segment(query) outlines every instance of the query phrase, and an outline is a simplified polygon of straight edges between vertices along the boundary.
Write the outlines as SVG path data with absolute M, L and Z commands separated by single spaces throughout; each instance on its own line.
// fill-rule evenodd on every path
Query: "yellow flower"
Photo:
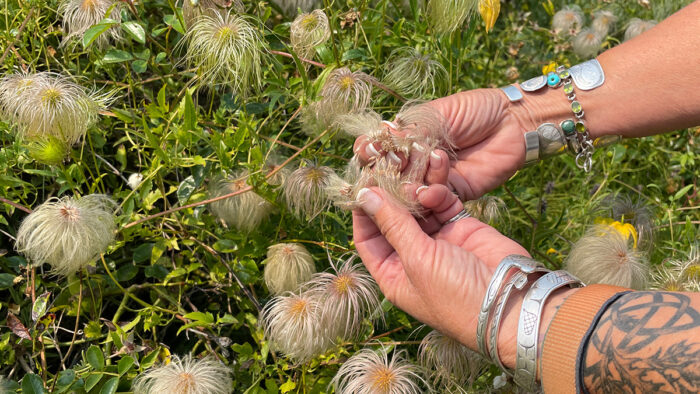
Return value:
M 638 234 L 635 228 L 632 224 L 628 223 L 624 223 L 608 218 L 597 218 L 593 221 L 598 224 L 606 225 L 618 232 L 621 236 L 627 240 L 631 237 L 633 241 L 633 247 L 637 249 L 638 238 Z
M 549 248 L 546 252 L 547 255 L 556 254 L 560 253 L 555 249 L 553 248 Z
M 489 32 L 494 26 L 499 15 L 500 9 L 500 0 L 480 0 L 478 5 L 479 11 L 485 23 L 486 31 Z
M 553 72 L 555 71 L 557 67 L 557 63 L 555 62 L 550 62 L 550 63 L 542 68 L 542 73 L 545 75 L 550 74 L 548 73 Z

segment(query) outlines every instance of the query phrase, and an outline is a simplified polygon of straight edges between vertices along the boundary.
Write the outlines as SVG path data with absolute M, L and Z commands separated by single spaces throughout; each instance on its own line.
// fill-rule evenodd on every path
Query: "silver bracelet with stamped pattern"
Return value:
M 583 282 L 566 271 L 560 270 L 547 273 L 538 279 L 527 292 L 523 301 L 518 323 L 516 363 L 514 378 L 515 383 L 522 388 L 531 392 L 536 391 L 537 387 L 536 379 L 538 350 L 539 329 L 544 303 L 553 291 L 567 285 L 571 287 L 584 287 Z
M 508 274 L 511 270 L 516 269 L 526 274 L 537 272 L 548 271 L 545 267 L 538 262 L 525 256 L 519 255 L 509 255 L 502 260 L 497 267 L 490 281 L 485 294 L 478 317 L 477 328 L 477 337 L 476 335 L 478 349 L 481 354 L 488 358 L 489 354 L 486 337 L 488 325 L 494 305 L 503 288 L 504 282 Z

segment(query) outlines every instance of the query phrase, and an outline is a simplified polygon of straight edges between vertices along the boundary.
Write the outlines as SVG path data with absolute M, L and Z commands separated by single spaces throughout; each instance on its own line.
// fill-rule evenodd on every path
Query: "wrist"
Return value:
M 501 332 L 498 339 L 498 348 L 501 359 L 506 367 L 514 370 L 517 350 L 517 341 L 518 321 L 524 297 L 527 292 L 527 288 L 512 295 L 504 313 Z M 544 305 L 541 318 L 538 342 L 539 344 L 538 349 L 542 350 L 542 345 L 546 331 L 560 305 L 570 296 L 579 290 L 578 288 L 561 288 L 554 291 L 547 300 Z

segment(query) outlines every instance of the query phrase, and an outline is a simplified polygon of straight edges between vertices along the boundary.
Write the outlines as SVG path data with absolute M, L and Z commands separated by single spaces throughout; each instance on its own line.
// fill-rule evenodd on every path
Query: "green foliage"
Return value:
M 19 68 L 74 74 L 80 84 L 113 92 L 117 98 L 79 145 L 73 146 L 64 161 L 55 145 L 38 152 L 17 139 L 12 125 L 0 122 L 0 279 L 0 376 L 11 375 L 12 382 L 0 380 L 0 389 L 30 393 L 127 393 L 135 376 L 173 354 L 217 354 L 234 371 L 235 393 L 324 393 L 342 361 L 363 345 L 346 343 L 306 365 L 295 365 L 271 352 L 258 324 L 258 310 L 270 297 L 261 277 L 267 246 L 283 241 L 303 242 L 315 258 L 319 271 L 328 268 L 328 254 L 337 257 L 352 249 L 350 214 L 331 209 L 311 221 L 296 219 L 279 199 L 279 189 L 265 182 L 266 158 L 273 156 L 305 159 L 341 169 L 352 155 L 352 142 L 324 136 L 301 151 L 312 139 L 303 135 L 296 111 L 316 95 L 328 71 L 271 53 L 262 61 L 263 89 L 242 98 L 226 87 L 197 86 L 194 70 L 183 66 L 184 49 L 177 46 L 186 34 L 180 10 L 173 1 L 147 0 L 122 9 L 118 19 L 105 19 L 88 29 L 82 37 L 62 47 L 56 0 L 6 1 L 0 15 L 0 39 L 8 50 L 1 66 L 4 74 Z M 646 200 L 653 209 L 656 235 L 650 261 L 656 266 L 686 250 L 698 239 L 700 197 L 697 186 L 700 134 L 696 128 L 622 143 L 595 153 L 595 169 L 587 175 L 577 169 L 571 156 L 558 157 L 521 171 L 493 194 L 504 199 L 510 210 L 498 228 L 551 267 L 560 267 L 571 245 L 595 219 L 595 207 L 608 195 L 619 193 Z M 447 69 L 447 80 L 437 96 L 480 87 L 494 87 L 539 74 L 549 62 L 578 63 L 565 40 L 547 32 L 552 12 L 564 5 L 560 2 L 533 0 L 504 3 L 495 28 L 487 35 L 480 20 L 473 19 L 467 27 L 445 36 L 432 35 L 419 1 L 378 0 L 325 3 L 333 34 L 329 42 L 316 48 L 316 61 L 332 66 L 347 66 L 383 79 L 387 57 L 398 48 L 411 47 L 430 54 Z M 12 239 L 26 213 L 5 201 L 33 208 L 53 195 L 107 193 L 119 204 L 117 240 L 101 258 L 78 276 L 63 278 L 47 275 L 46 267 L 28 268 L 25 259 L 15 252 Z M 250 235 L 226 228 L 214 218 L 206 206 L 208 182 L 222 172 L 245 168 L 254 174 L 247 182 L 277 210 Z M 288 52 L 289 19 L 279 14 L 277 5 L 247 1 L 246 13 L 260 19 L 257 28 L 271 50 Z M 367 326 L 362 336 L 403 345 L 414 355 L 417 348 L 410 335 L 421 324 L 385 301 L 386 326 Z M 648 8 L 631 1 L 612 4 L 621 21 L 634 17 L 662 19 L 681 5 L 667 0 Z M 399 99 L 376 88 L 372 107 L 389 119 L 401 107 Z M 126 38 L 103 49 L 94 44 L 98 37 L 118 25 Z M 625 32 L 621 22 L 604 43 L 604 47 L 616 46 Z M 476 381 L 475 390 L 488 388 L 497 372 L 493 368 Z M 578 0 L 588 14 L 607 5 Z M 9 315 L 17 316 L 22 327 L 7 328 Z M 144 180 L 130 187 L 126 180 L 138 173 Z M 32 336 L 21 340 L 22 329 Z

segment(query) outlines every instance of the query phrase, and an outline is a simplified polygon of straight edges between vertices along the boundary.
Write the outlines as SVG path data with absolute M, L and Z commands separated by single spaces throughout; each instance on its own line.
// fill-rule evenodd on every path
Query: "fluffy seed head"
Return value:
M 661 266 L 651 275 L 650 286 L 651 289 L 667 291 L 681 292 L 688 291 L 693 291 L 692 287 L 681 278 L 680 272 L 672 267 Z
M 17 233 L 16 250 L 28 258 L 31 263 L 37 265 L 48 263 L 55 274 L 68 276 L 80 270 L 96 259 L 99 254 L 104 252 L 115 238 L 115 223 L 114 214 L 117 204 L 106 195 L 92 194 L 81 197 L 52 198 L 38 207 L 22 221 Z
M 160 394 L 164 393 L 175 394 L 230 394 L 233 390 L 233 382 L 231 378 L 231 370 L 224 364 L 212 357 L 196 359 L 188 355 L 182 358 L 173 355 L 169 364 L 151 368 L 136 378 L 134 385 L 134 394 Z
M 424 55 L 414 48 L 401 48 L 394 51 L 385 65 L 385 70 L 386 74 L 385 78 L 387 85 L 391 87 L 401 94 L 408 97 L 425 98 L 425 96 L 433 97 L 441 93 L 447 79 L 447 72 L 443 65 L 437 61 L 432 59 L 430 55 Z
M 64 0 L 59 6 L 59 13 L 63 20 L 62 25 L 64 36 L 61 47 L 74 38 L 82 38 L 83 34 L 92 26 L 98 23 L 105 17 L 109 18 L 118 19 L 121 7 L 121 2 L 112 0 Z M 115 41 L 121 40 L 122 36 L 120 27 L 118 25 L 110 28 L 96 39 L 96 44 L 100 47 L 105 47 L 109 42 L 110 37 Z M 109 16 L 106 12 L 112 7 Z
M 335 122 L 338 128 L 347 135 L 354 138 L 364 135 L 371 135 L 375 133 L 380 133 L 385 131 L 386 127 L 383 125 L 381 115 L 372 110 L 366 110 L 366 111 L 343 114 L 336 117 Z
M 330 342 L 320 323 L 320 314 L 319 301 L 315 294 L 308 292 L 301 293 L 289 293 L 275 297 L 266 305 L 261 313 L 261 323 L 264 329 L 266 339 L 271 342 L 271 348 L 298 362 L 305 362 L 322 353 L 328 349 Z
M 676 263 L 679 270 L 684 281 L 690 283 L 691 288 L 696 289 L 693 291 L 700 291 L 700 244 L 696 244 L 691 247 L 686 259 Z
M 310 162 L 305 162 L 305 166 L 301 167 L 290 174 L 287 178 L 283 186 L 283 195 L 286 202 L 291 211 L 299 218 L 313 219 L 327 207 L 329 202 L 327 197 L 325 191 L 334 172 L 330 167 L 322 166 L 318 166 Z
M 210 208 L 213 214 L 219 219 L 224 221 L 227 225 L 232 226 L 240 231 L 249 232 L 256 228 L 267 218 L 274 208 L 272 204 L 251 190 L 238 195 L 211 203 Z M 215 179 L 210 186 L 210 193 L 212 197 L 217 197 L 238 191 L 247 187 L 246 180 L 249 174 L 247 170 L 241 170 L 225 178 L 220 177 Z
M 572 46 L 575 53 L 582 58 L 591 57 L 597 55 L 601 48 L 602 42 L 604 37 L 591 28 L 584 28 L 572 39 Z
M 402 206 L 415 215 L 420 215 L 421 207 L 414 194 L 406 191 L 404 187 L 404 182 L 408 182 L 413 183 L 418 182 L 418 178 L 423 178 L 416 175 L 418 171 L 411 171 L 406 174 L 402 174 L 394 163 L 383 157 L 374 163 L 372 167 L 364 167 L 356 184 L 358 188 L 357 192 L 363 188 L 375 186 L 380 188 L 392 199 L 395 204 Z M 418 168 L 420 168 L 422 164 L 416 164 Z
M 18 126 L 19 134 L 23 137 L 32 140 L 53 137 L 69 145 L 75 143 L 86 134 L 88 128 L 97 121 L 99 111 L 107 104 L 108 100 L 106 96 L 101 97 L 72 82 L 68 77 L 53 73 L 44 72 L 34 74 L 18 73 L 0 79 L 0 113 Z
M 432 380 L 435 386 L 441 385 L 449 387 L 452 386 L 470 386 L 486 364 L 481 356 L 457 341 L 434 330 L 425 336 L 421 342 L 418 353 L 420 363 L 426 370 L 433 371 L 431 375 Z
M 649 271 L 649 267 L 644 254 L 632 246 L 633 240 L 609 225 L 600 224 L 592 227 L 572 248 L 570 253 L 565 262 L 567 270 L 587 284 L 599 283 L 626 287 L 640 290 L 645 288 Z
M 434 32 L 438 34 L 448 34 L 458 29 L 462 28 L 465 23 L 471 16 L 477 8 L 479 0 L 429 0 L 427 4 L 426 14 L 429 22 Z
M 368 109 L 371 98 L 373 77 L 361 72 L 352 72 L 347 68 L 342 68 L 331 71 L 320 92 L 320 98 L 305 107 L 302 114 L 303 131 L 307 134 L 313 136 L 328 128 L 339 128 L 338 117 L 345 114 L 362 113 Z
M 141 183 L 143 180 L 143 175 L 139 173 L 133 173 L 128 177 L 127 184 L 132 190 L 133 190 L 137 188 Z
M 563 8 L 554 15 L 552 21 L 552 29 L 556 34 L 564 33 L 574 35 L 580 30 L 583 25 L 583 14 L 578 6 L 567 6 Z
M 693 245 L 687 255 L 685 259 L 671 260 L 668 267 L 662 265 L 659 269 L 652 277 L 653 288 L 661 289 L 669 291 L 700 291 L 700 247 L 697 245 Z
M 473 217 L 485 223 L 490 224 L 498 222 L 507 210 L 505 203 L 502 199 L 496 196 L 490 196 L 486 195 L 476 200 L 468 201 L 464 203 L 465 210 Z
M 217 14 L 226 14 L 229 9 L 241 14 L 245 11 L 245 7 L 240 0 L 183 0 L 182 11 L 184 20 L 188 27 L 196 23 L 197 19 L 203 15 L 215 16 Z
M 354 263 L 355 255 L 341 262 L 339 267 L 333 267 L 333 272 L 324 272 L 315 274 L 309 282 L 308 292 L 315 294 L 319 300 L 321 324 L 327 331 L 331 339 L 353 340 L 361 333 L 363 321 L 379 308 L 380 303 L 378 295 L 378 289 L 376 283 L 360 263 Z
M 631 198 L 627 195 L 620 194 L 611 196 L 603 200 L 598 209 L 601 217 L 608 217 L 621 223 L 628 223 L 633 226 L 638 235 L 638 239 L 637 243 L 641 249 L 650 249 L 653 245 L 653 236 L 654 214 L 648 202 L 642 199 L 635 199 Z
M 624 37 L 624 41 L 629 40 L 641 34 L 655 26 L 658 23 L 654 20 L 643 20 L 638 18 L 634 18 L 629 21 Z
M 312 257 L 303 245 L 295 243 L 280 243 L 269 247 L 265 263 L 264 278 L 266 284 L 271 293 L 276 295 L 285 292 L 298 290 L 301 285 L 309 280 L 315 272 L 315 265 Z
M 610 30 L 615 24 L 617 21 L 617 16 L 613 12 L 605 10 L 601 10 L 594 13 L 594 17 L 592 23 L 592 28 L 596 33 L 602 37 L 607 36 Z
M 341 366 L 333 379 L 332 384 L 338 394 L 416 394 L 425 392 L 424 388 L 428 385 L 421 375 L 419 368 L 405 359 L 405 351 L 395 351 L 390 361 L 385 347 L 381 346 L 376 352 L 367 348 L 358 351 Z
M 336 113 L 346 113 L 362 111 L 368 108 L 370 103 L 372 90 L 372 83 L 374 78 L 360 71 L 354 72 L 345 67 L 332 70 L 322 88 L 320 94 L 322 101 L 324 110 L 334 111 Z
M 450 129 L 444 116 L 431 106 L 414 101 L 405 104 L 397 114 L 395 118 L 395 122 L 398 127 L 398 132 L 403 135 L 406 135 L 411 142 L 416 142 L 427 146 L 438 147 L 450 153 L 453 152 L 455 145 L 454 140 L 449 131 Z
M 49 165 L 57 165 L 63 161 L 67 157 L 70 152 L 70 147 L 63 141 L 52 136 L 48 136 L 30 142 L 26 145 L 29 151 L 29 155 L 38 162 Z
M 198 18 L 188 31 L 183 41 L 188 43 L 186 59 L 192 66 L 197 67 L 199 76 L 202 86 L 216 85 L 224 85 L 231 88 L 234 93 L 242 94 L 260 86 L 262 77 L 261 68 L 263 39 L 253 24 L 244 16 L 230 12 L 224 13 L 205 14 Z
M 312 58 L 315 46 L 325 43 L 330 37 L 330 28 L 328 19 L 323 10 L 318 9 L 308 13 L 303 13 L 296 17 L 290 28 L 290 40 L 293 48 L 297 55 L 303 58 Z

